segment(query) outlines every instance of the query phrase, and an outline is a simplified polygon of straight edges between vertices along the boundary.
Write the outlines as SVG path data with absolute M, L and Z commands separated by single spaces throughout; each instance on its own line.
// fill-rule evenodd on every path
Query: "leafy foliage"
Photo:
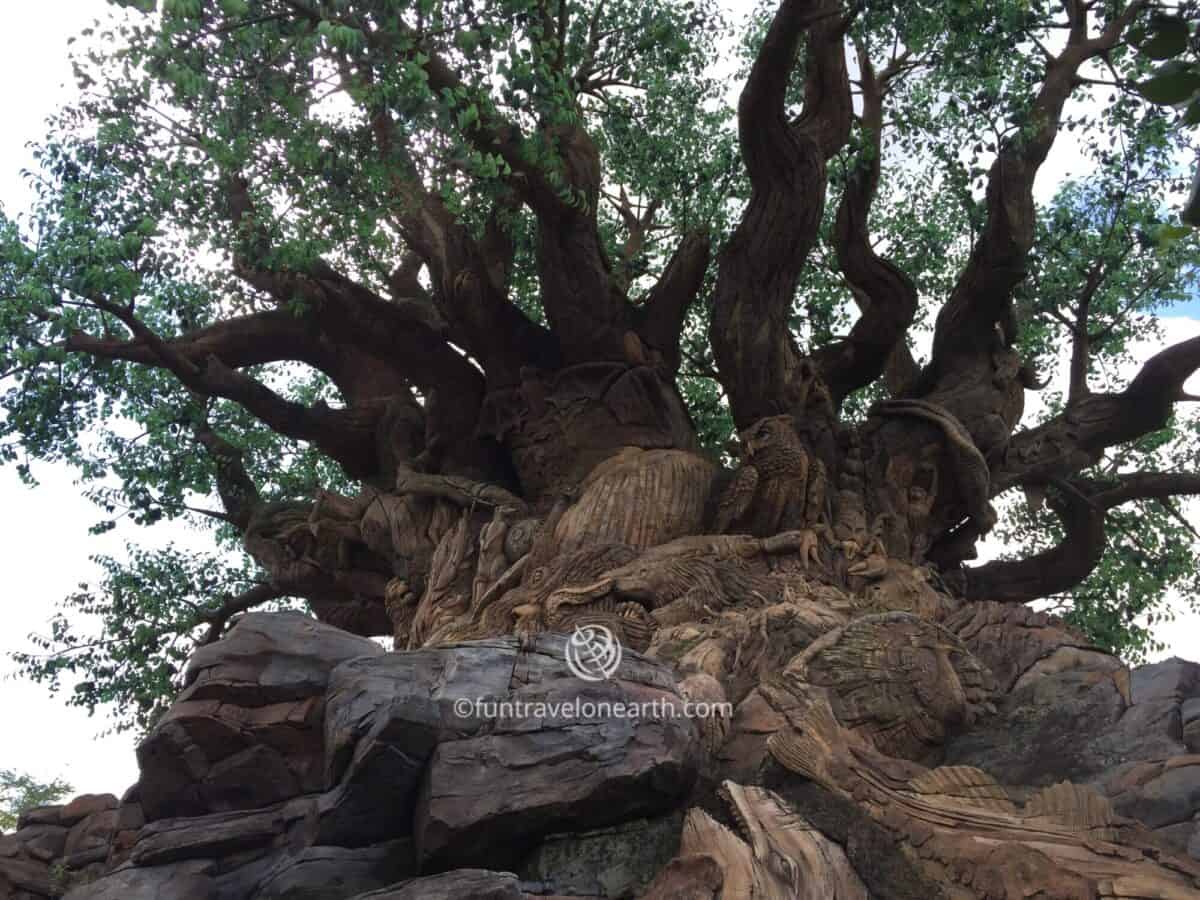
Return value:
M 28 774 L 9 769 L 0 769 L 0 832 L 15 831 L 18 818 L 23 812 L 41 806 L 53 804 L 71 794 L 74 788 L 60 777 L 46 783 L 40 782 Z
M 1182 124 L 1187 127 L 1200 126 L 1200 30 L 1194 25 L 1200 10 L 1194 2 L 1183 3 L 1172 13 L 1165 10 L 1157 11 L 1144 26 L 1131 33 L 1131 38 L 1141 54 L 1150 59 L 1161 62 L 1148 77 L 1137 84 L 1137 91 L 1151 102 L 1183 109 Z M 1200 161 L 1197 162 L 1189 196 L 1181 213 L 1181 221 L 1192 226 L 1200 226 Z
M 171 547 L 150 552 L 130 545 L 127 559 L 94 558 L 103 573 L 100 584 L 84 584 L 64 601 L 59 612 L 51 619 L 49 634 L 32 636 L 34 650 L 13 655 L 26 675 L 56 691 L 67 686 L 66 703 L 94 712 L 99 706 L 117 710 L 113 724 L 117 730 L 148 728 L 180 689 L 183 664 L 199 642 L 219 635 L 221 622 L 215 618 L 227 600 L 247 590 L 254 582 L 248 559 L 231 566 L 227 556 L 198 554 Z

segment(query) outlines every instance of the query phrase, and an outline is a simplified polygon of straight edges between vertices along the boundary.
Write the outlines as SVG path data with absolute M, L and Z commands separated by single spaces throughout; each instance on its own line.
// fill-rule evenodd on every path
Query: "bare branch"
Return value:
M 194 364 L 201 365 L 208 356 L 216 356 L 227 366 L 235 369 L 281 361 L 303 362 L 328 375 L 349 402 L 407 392 L 408 386 L 395 369 L 376 358 L 353 352 L 348 347 L 335 345 L 308 318 L 286 310 L 271 310 L 224 320 L 164 341 L 167 345 Z M 127 341 L 75 333 L 63 342 L 64 349 L 106 359 L 119 359 L 146 365 L 161 365 L 161 357 L 142 339 Z
M 623 290 L 627 290 L 636 273 L 634 269 L 637 258 L 643 251 L 647 237 L 655 229 L 654 220 L 662 202 L 656 198 L 644 206 L 634 206 L 623 187 L 620 187 L 617 199 L 606 193 L 606 197 L 616 209 L 626 227 L 626 240 L 620 251 L 620 258 L 617 265 L 618 271 L 617 277 Z
M 1126 27 L 1146 5 L 1144 0 L 1135 0 L 1095 38 L 1087 39 L 1087 10 L 1073 0 L 1066 3 L 1071 21 L 1066 49 L 1047 64 L 1045 78 L 1029 110 L 1029 126 L 1004 140 L 989 172 L 986 196 L 988 218 L 963 272 L 937 319 L 933 352 L 933 378 L 950 366 L 949 359 L 986 352 L 997 324 L 1009 322 L 1013 289 L 1025 276 L 1027 257 L 1033 242 L 1035 218 L 1032 190 L 1034 179 L 1056 138 L 1063 108 L 1076 86 L 1076 75 L 1081 65 L 1113 47 Z
M 643 341 L 651 350 L 661 354 L 664 362 L 673 371 L 678 369 L 680 362 L 680 338 L 688 308 L 701 288 L 710 257 L 710 241 L 707 234 L 691 233 L 684 237 L 655 285 L 648 294 L 641 308 L 637 330 Z
M 1112 478 L 1089 482 L 1089 493 L 1094 503 L 1105 509 L 1110 509 L 1127 502 L 1140 499 L 1152 499 L 1161 500 L 1176 496 L 1200 494 L 1200 474 L 1161 472 L 1133 472 L 1120 474 Z
M 274 297 L 281 305 L 303 299 L 307 311 L 334 342 L 351 344 L 396 366 L 426 398 L 427 449 L 434 445 L 446 448 L 452 462 L 469 475 L 489 472 L 494 463 L 494 448 L 482 446 L 475 437 L 475 426 L 485 390 L 485 379 L 478 369 L 446 340 L 449 329 L 439 312 L 421 301 L 387 301 L 318 260 L 304 272 L 271 270 L 257 265 L 244 252 L 235 254 L 235 269 L 245 280 Z M 251 245 L 264 242 L 263 231 L 256 224 L 247 182 L 234 176 L 228 184 L 231 217 Z M 518 310 L 504 303 L 519 321 L 511 330 L 519 342 L 524 334 L 519 322 L 529 323 Z M 486 274 L 459 281 L 460 285 L 487 285 Z M 492 341 L 495 347 L 504 348 L 503 341 Z
M 256 486 L 244 466 L 242 451 L 214 432 L 206 419 L 193 428 L 194 436 L 215 464 L 215 479 L 219 497 L 228 519 L 238 530 L 244 532 L 255 512 L 261 504 L 261 498 Z
M 1068 491 L 1055 500 L 1050 507 L 1062 522 L 1064 537 L 1061 543 L 1024 560 L 1000 560 L 965 570 L 966 580 L 965 596 L 969 600 L 988 600 L 1000 602 L 1024 603 L 1068 590 L 1087 578 L 1102 558 L 1106 544 L 1104 511 L 1084 498 Z
M 221 637 L 230 618 L 268 602 L 285 596 L 285 592 L 270 584 L 259 584 L 238 595 L 227 598 L 217 609 L 207 613 L 202 617 L 202 621 L 207 622 L 209 627 L 205 635 L 199 642 L 200 646 L 212 643 Z
M 431 305 L 432 301 L 419 279 L 419 273 L 425 262 L 420 255 L 408 248 L 402 255 L 398 264 L 392 269 L 387 278 L 389 288 L 395 300 L 410 299 L 416 299 Z
M 87 302 L 122 321 L 140 342 L 157 357 L 159 365 L 170 371 L 188 388 L 206 397 L 222 397 L 236 402 L 275 431 L 293 439 L 311 442 L 344 466 L 353 477 L 369 477 L 375 474 L 377 466 L 374 428 L 385 407 L 381 402 L 371 402 L 339 411 L 322 404 L 309 407 L 285 399 L 255 379 L 227 366 L 214 354 L 194 361 L 176 346 L 166 342 L 136 317 L 132 310 L 97 297 L 89 297 Z
M 1050 507 L 1061 520 L 1064 530 L 1063 540 L 1055 546 L 1026 559 L 997 561 L 966 570 L 966 599 L 1008 602 L 1029 602 L 1050 595 L 1068 591 L 1086 579 L 1100 562 L 1106 546 L 1106 515 L 1109 510 L 1127 502 L 1151 499 L 1166 503 L 1173 496 L 1200 494 L 1200 474 L 1186 473 L 1131 472 L 1103 479 L 1054 480 L 1061 489 Z M 1183 519 L 1184 527 L 1192 527 Z

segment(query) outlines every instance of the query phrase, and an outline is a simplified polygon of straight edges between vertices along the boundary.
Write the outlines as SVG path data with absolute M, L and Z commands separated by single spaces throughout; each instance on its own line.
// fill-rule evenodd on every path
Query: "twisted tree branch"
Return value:
M 987 220 L 970 257 L 949 298 L 936 319 L 931 377 L 950 369 L 954 358 L 986 352 L 998 322 L 1006 326 L 1011 318 L 1012 292 L 1025 276 L 1027 258 L 1034 239 L 1035 215 L 1032 190 L 1035 177 L 1058 133 L 1063 108 L 1077 85 L 1077 72 L 1083 64 L 1115 46 L 1121 34 L 1146 5 L 1145 0 L 1134 0 L 1095 37 L 1088 39 L 1087 6 L 1068 0 L 1069 36 L 1065 49 L 1047 63 L 1045 78 L 1030 108 L 1029 127 L 1004 140 L 989 172 L 986 192 Z M 1010 343 L 1016 334 L 1006 333 Z
M 354 407 L 339 410 L 320 404 L 309 407 L 285 399 L 255 379 L 228 366 L 216 355 L 193 359 L 178 346 L 164 340 L 138 318 L 131 308 L 112 303 L 100 297 L 89 296 L 88 303 L 112 315 L 128 327 L 138 341 L 157 358 L 156 364 L 170 371 L 184 386 L 206 397 L 221 397 L 236 402 L 273 430 L 287 437 L 310 442 L 341 464 L 352 477 L 371 477 L 377 471 L 377 456 L 374 437 L 376 423 L 385 410 L 384 402 L 369 401 Z
M 788 388 L 799 372 L 800 356 L 790 335 L 789 318 L 798 279 L 817 237 L 823 212 L 827 180 L 826 160 L 846 142 L 853 113 L 843 43 L 846 23 L 835 0 L 785 0 L 779 6 L 741 96 L 738 109 L 739 139 L 752 187 L 750 200 L 735 232 L 721 252 L 710 333 L 713 348 L 736 422 L 742 427 L 763 416 L 786 411 L 792 402 Z M 787 87 L 801 41 L 807 32 L 804 113 L 793 123 L 787 119 L 785 103 Z
M 700 291 L 709 260 L 711 243 L 707 234 L 691 233 L 684 237 L 657 282 L 647 295 L 637 317 L 637 331 L 648 348 L 662 355 L 663 360 L 672 371 L 677 370 L 681 361 L 680 352 L 681 335 L 688 308 Z
M 1200 474 L 1182 473 L 1134 472 L 1121 474 L 1101 480 L 1085 479 L 1055 482 L 1063 487 L 1049 506 L 1063 524 L 1064 537 L 1057 545 L 1024 560 L 1000 560 L 966 570 L 966 599 L 1022 603 L 1070 590 L 1088 577 L 1100 562 L 1106 547 L 1106 515 L 1109 510 L 1130 501 L 1200 494 Z
M 998 494 L 1020 483 L 1045 482 L 1058 477 L 1066 477 L 1098 461 L 1105 448 L 1136 439 L 1167 426 L 1175 402 L 1187 398 L 1182 386 L 1200 366 L 1200 338 L 1193 338 L 1166 348 L 1147 361 L 1126 389 L 1117 393 L 1090 393 L 1071 401 L 1063 412 L 1037 427 L 1014 435 L 1001 464 L 992 470 L 992 495 Z

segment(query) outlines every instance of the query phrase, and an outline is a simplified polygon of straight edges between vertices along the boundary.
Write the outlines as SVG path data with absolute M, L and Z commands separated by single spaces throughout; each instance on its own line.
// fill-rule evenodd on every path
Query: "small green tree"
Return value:
M 72 785 L 61 778 L 56 778 L 47 783 L 40 782 L 30 775 L 10 769 L 0 769 L 0 831 L 10 831 L 15 829 L 19 816 L 27 810 L 40 806 L 52 804 L 69 795 L 73 790 Z

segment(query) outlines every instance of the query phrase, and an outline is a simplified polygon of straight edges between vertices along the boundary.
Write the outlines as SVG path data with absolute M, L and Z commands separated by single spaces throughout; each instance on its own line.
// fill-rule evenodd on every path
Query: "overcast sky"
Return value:
M 4 726 L 0 736 L 0 767 L 26 771 L 43 780 L 63 776 L 80 791 L 121 793 L 137 776 L 132 735 L 101 735 L 108 726 L 102 714 L 90 719 L 84 710 L 69 707 L 40 687 L 14 678 L 8 652 L 28 648 L 27 634 L 43 630 L 58 601 L 82 581 L 95 578 L 97 568 L 88 558 L 97 553 L 120 554 L 126 540 L 155 545 L 171 542 L 203 546 L 195 535 L 171 524 L 143 530 L 131 525 L 101 537 L 88 536 L 87 528 L 99 518 L 96 508 L 81 495 L 72 471 L 60 466 L 35 465 L 33 470 L 41 485 L 32 490 L 21 484 L 12 468 L 0 468 L 0 558 L 4 563 L 5 626 L 0 637 L 0 694 Z M 94 18 L 107 12 L 105 0 L 50 0 L 42 4 L 5 3 L 5 25 L 0 31 L 0 83 L 5 84 L 5 129 L 0 141 L 0 202 L 10 216 L 29 206 L 30 194 L 18 171 L 33 164 L 25 144 L 43 136 L 45 119 L 72 91 L 66 41 Z M 1185 615 L 1159 630 L 1157 636 L 1169 646 L 1162 656 L 1181 655 L 1199 659 L 1200 616 Z M 1066 134 L 1039 175 L 1038 195 L 1047 198 L 1061 178 L 1084 170 Z M 1200 334 L 1200 319 L 1177 315 L 1165 323 L 1171 342 Z M 733 10 L 750 4 L 726 0 Z M 1183 310 L 1200 317 L 1200 307 Z

